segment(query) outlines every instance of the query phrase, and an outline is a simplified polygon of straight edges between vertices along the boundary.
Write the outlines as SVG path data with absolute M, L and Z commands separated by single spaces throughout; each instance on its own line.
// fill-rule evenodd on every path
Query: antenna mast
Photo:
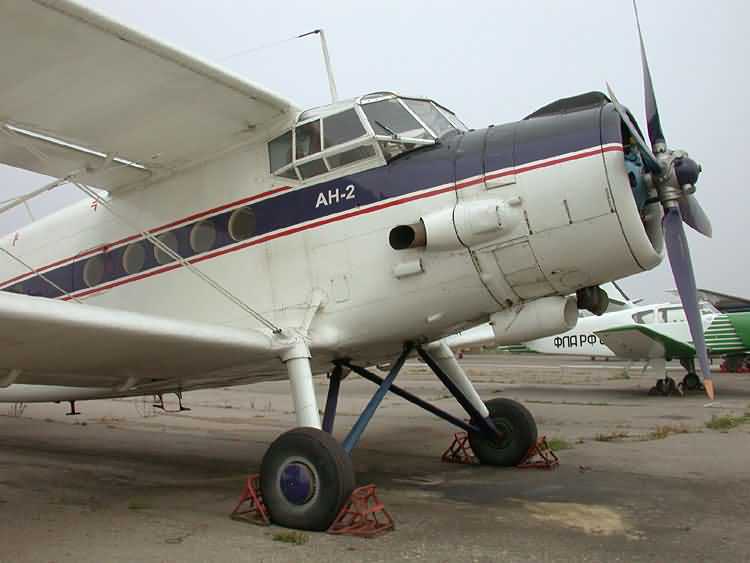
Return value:
M 297 36 L 301 38 L 309 35 L 318 34 L 320 38 L 322 51 L 327 73 L 331 99 L 335 103 L 338 99 L 338 95 L 330 59 L 330 57 L 324 31 L 321 29 L 317 29 L 310 32 Z

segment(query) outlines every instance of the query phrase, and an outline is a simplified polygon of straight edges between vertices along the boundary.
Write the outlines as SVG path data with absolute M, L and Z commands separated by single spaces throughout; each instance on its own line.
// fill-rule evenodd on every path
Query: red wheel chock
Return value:
M 477 464 L 479 463 L 477 459 L 474 455 L 468 439 L 468 432 L 458 432 L 454 434 L 454 440 L 447 450 L 443 453 L 441 459 L 443 462 L 464 464 Z
M 559 459 L 556 455 L 550 448 L 544 435 L 528 451 L 522 460 L 516 467 L 523 469 L 533 468 L 540 469 L 552 469 L 559 466 Z M 447 450 L 443 453 L 441 458 L 443 462 L 465 464 L 471 465 L 480 463 L 474 455 L 466 432 L 459 432 L 454 434 L 454 440 Z
M 516 467 L 524 469 L 534 468 L 532 469 L 553 469 L 559 467 L 559 458 L 549 446 L 546 440 L 546 436 L 542 436 L 535 445 L 531 447 L 522 461 Z
M 338 515 L 327 531 L 328 534 L 343 535 L 348 535 L 367 538 L 371 538 L 391 530 L 395 529 L 394 521 L 377 496 L 375 484 L 355 488 L 346 504 L 342 508 Z
M 248 476 L 240 499 L 230 516 L 234 520 L 243 521 L 258 525 L 270 526 L 270 520 L 267 509 L 263 501 L 259 482 L 260 476 L 258 473 Z

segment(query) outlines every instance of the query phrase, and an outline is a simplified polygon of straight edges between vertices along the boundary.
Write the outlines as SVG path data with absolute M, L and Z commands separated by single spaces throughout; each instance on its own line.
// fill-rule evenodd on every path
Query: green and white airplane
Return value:
M 561 355 L 608 357 L 647 361 L 660 377 L 652 391 L 667 395 L 679 391 L 700 389 L 702 385 L 695 368 L 696 352 L 682 305 L 673 303 L 637 305 L 627 301 L 622 308 L 596 316 L 582 310 L 575 327 L 565 333 L 527 341 L 519 345 L 503 347 L 509 350 Z M 701 320 L 710 357 L 744 357 L 750 354 L 750 312 L 722 313 L 708 302 L 700 305 Z M 494 334 L 492 327 L 485 324 L 451 337 L 449 346 L 460 349 L 470 343 L 492 343 Z M 687 372 L 679 385 L 666 374 L 666 362 L 678 359 Z

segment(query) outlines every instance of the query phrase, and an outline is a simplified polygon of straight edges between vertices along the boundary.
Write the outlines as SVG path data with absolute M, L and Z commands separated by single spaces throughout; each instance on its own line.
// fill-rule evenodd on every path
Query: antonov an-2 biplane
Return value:
M 6 209 L 66 182 L 89 197 L 2 239 L 0 277 L 0 401 L 55 401 L 160 394 L 288 377 L 298 425 L 272 443 L 261 464 L 261 490 L 275 523 L 305 529 L 326 529 L 356 483 L 349 455 L 386 392 L 393 391 L 469 431 L 474 452 L 484 464 L 515 465 L 537 438 L 535 421 L 522 405 L 502 398 L 483 403 L 442 337 L 492 318 L 498 337 L 519 341 L 569 330 L 577 320 L 577 308 L 597 308 L 601 284 L 659 265 L 665 240 L 683 300 L 696 310 L 694 282 L 682 220 L 707 233 L 708 221 L 692 195 L 700 169 L 686 153 L 666 148 L 646 67 L 646 94 L 651 146 L 647 145 L 628 111 L 611 94 L 589 93 L 553 102 L 519 122 L 469 131 L 452 112 L 432 100 L 379 92 L 301 112 L 283 98 L 66 0 L 1 0 L 0 15 L 0 162 L 57 178 L 54 182 L 1 207 Z M 416 350 L 467 411 L 469 424 L 392 385 L 407 357 Z M 330 435 L 341 378 L 351 370 L 378 383 L 378 390 L 342 444 Z M 322 423 L 311 377 L 331 372 L 330 390 Z M 391 363 L 383 380 L 365 367 Z

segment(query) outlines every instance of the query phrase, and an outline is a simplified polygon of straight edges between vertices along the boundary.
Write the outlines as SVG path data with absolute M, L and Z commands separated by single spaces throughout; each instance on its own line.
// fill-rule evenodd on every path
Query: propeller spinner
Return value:
M 711 238 L 712 230 L 708 217 L 694 196 L 701 168 L 685 151 L 669 149 L 662 127 L 635 0 L 633 1 L 641 52 L 647 125 L 650 147 L 642 137 L 627 111 L 619 102 L 611 88 L 607 85 L 611 100 L 637 146 L 642 156 L 646 170 L 650 173 L 650 180 L 664 209 L 662 224 L 667 252 L 678 291 L 683 305 L 701 370 L 707 395 L 713 401 L 714 389 L 698 303 L 695 277 L 683 222 L 702 234 Z

